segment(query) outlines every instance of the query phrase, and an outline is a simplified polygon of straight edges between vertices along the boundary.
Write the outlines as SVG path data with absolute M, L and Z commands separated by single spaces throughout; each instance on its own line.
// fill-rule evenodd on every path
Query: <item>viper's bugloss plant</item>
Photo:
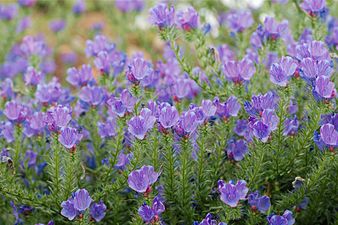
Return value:
M 0 224 L 178 224 L 210 225 L 247 224 L 291 225 L 296 224 L 337 224 L 338 188 L 338 113 L 337 109 L 338 15 L 338 3 L 330 0 L 280 0 L 264 1 L 260 6 L 242 1 L 235 8 L 237 1 L 170 1 L 162 2 L 139 0 L 91 1 L 81 0 L 63 1 L 18 0 L 17 3 L 0 3 L 0 145 Z

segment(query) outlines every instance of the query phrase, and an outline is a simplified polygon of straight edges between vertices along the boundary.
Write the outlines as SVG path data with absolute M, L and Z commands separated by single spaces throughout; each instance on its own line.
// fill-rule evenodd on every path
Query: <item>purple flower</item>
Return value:
M 225 184 L 223 180 L 219 180 L 218 183 L 218 189 L 221 195 L 220 197 L 223 202 L 231 207 L 236 207 L 238 204 L 239 200 L 244 200 L 248 191 L 248 188 L 246 187 L 246 183 L 244 180 L 240 180 L 235 184 L 231 183 L 233 182 L 226 183 Z
M 140 111 L 140 116 L 144 119 L 147 130 L 151 130 L 153 128 L 155 121 L 156 123 L 156 118 L 153 114 L 151 110 L 147 108 L 142 108 L 141 113 Z
M 59 105 L 57 106 L 52 108 L 48 110 L 45 118 L 46 122 L 47 125 L 50 130 L 55 131 L 59 128 L 61 128 L 66 127 L 72 118 L 71 115 L 71 109 L 68 107 Z
M 175 132 L 180 136 L 182 137 L 186 137 L 188 136 L 196 130 L 199 123 L 198 123 L 196 114 L 192 111 L 186 111 L 188 112 L 184 112 L 181 116 L 178 123 L 175 128 Z
M 74 207 L 75 209 L 79 211 L 83 211 L 87 209 L 90 205 L 92 201 L 92 199 L 89 194 L 87 190 L 85 189 L 80 189 L 75 192 L 73 201 Z
M 270 131 L 273 131 L 277 129 L 277 124 L 278 126 L 279 119 L 274 110 L 268 109 L 264 110 L 263 109 L 262 117 L 262 121 L 264 124 L 268 126 Z
M 75 4 L 73 5 L 72 10 L 74 14 L 78 15 L 84 12 L 86 8 L 85 1 L 83 0 L 76 0 Z
M 293 225 L 295 223 L 295 219 L 294 219 L 291 211 L 287 210 L 285 210 L 284 214 L 282 216 L 278 215 L 271 215 L 267 217 L 267 218 L 269 225 Z
M 183 30 L 188 31 L 198 28 L 199 20 L 199 16 L 195 9 L 192 7 L 188 7 L 187 9 L 183 11 L 179 11 L 177 14 L 177 22 L 181 27 Z
M 122 170 L 129 164 L 130 160 L 133 156 L 133 153 L 125 154 L 122 152 L 121 152 L 118 157 L 118 160 L 116 164 L 115 163 L 115 168 Z
M 109 75 L 111 74 L 111 68 L 113 71 L 112 75 L 116 75 L 120 73 L 123 69 L 126 61 L 126 56 L 124 53 L 117 51 L 105 52 L 107 51 L 100 51 L 94 61 L 95 66 L 100 70 L 102 74 Z
M 141 116 L 134 116 L 136 117 L 132 117 L 128 122 L 128 131 L 135 137 L 140 140 L 142 140 L 144 139 L 146 134 L 148 130 L 147 124 L 145 119 Z
M 162 108 L 159 115 L 159 122 L 163 128 L 167 129 L 172 127 L 176 125 L 179 119 L 179 114 L 175 107 L 173 106 L 166 106 Z
M 116 135 L 116 131 L 115 126 L 116 128 L 116 122 L 115 118 L 109 116 L 105 122 L 98 122 L 97 127 L 98 127 L 98 131 L 101 138 L 103 138 L 112 137 Z
M 324 143 L 328 145 L 335 146 L 337 146 L 338 144 L 338 133 L 337 129 L 333 124 L 327 123 L 323 125 L 322 125 L 320 129 L 320 136 Z
M 283 134 L 285 136 L 291 136 L 296 134 L 299 128 L 299 122 L 296 116 L 292 119 L 288 119 L 290 118 L 285 119 L 284 123 L 284 127 Z
M 134 11 L 141 11 L 144 7 L 144 0 L 116 0 L 115 2 L 115 6 L 122 12 L 124 13 Z
M 34 6 L 37 1 L 38 0 L 18 0 L 19 5 L 23 7 L 30 7 Z
M 29 16 L 25 16 L 27 17 L 24 17 L 20 20 L 18 24 L 17 23 L 16 32 L 19 33 L 24 32 L 27 28 L 31 26 L 32 22 L 30 17 Z
M 229 61 L 234 61 L 236 57 L 235 53 L 231 50 L 229 46 L 225 44 L 220 45 L 217 49 L 219 54 L 219 58 L 222 63 Z
M 46 114 L 43 112 L 34 112 L 34 113 L 28 120 L 30 128 L 37 131 L 40 131 L 45 127 L 46 123 L 45 125 L 46 118 L 45 120 Z
M 128 177 L 128 184 L 130 188 L 140 193 L 142 193 L 146 192 L 149 187 L 154 183 L 156 182 L 160 174 L 155 172 L 153 167 L 151 166 L 142 166 L 139 170 L 135 170 L 130 173 Z
M 165 207 L 158 197 L 155 197 L 152 204 L 152 207 L 148 206 L 147 204 L 143 204 L 139 209 L 138 212 L 144 222 L 148 223 L 152 221 L 155 217 L 160 215 L 161 213 L 165 211 Z
M 61 215 L 64 215 L 62 216 L 69 218 L 67 219 L 72 220 L 78 215 L 78 211 L 74 208 L 74 202 L 72 198 L 68 199 L 67 201 L 63 201 L 61 204 L 62 209 L 61 211 Z
M 54 19 L 56 20 L 52 20 L 49 24 L 49 28 L 54 32 L 57 33 L 63 30 L 64 29 L 66 24 L 64 20 L 60 19 Z
M 27 111 L 28 109 L 23 105 L 15 101 L 10 101 L 5 104 L 5 108 L 3 112 L 8 119 L 12 121 L 16 121 L 20 122 L 26 119 L 28 111 Z
M 275 84 L 285 87 L 287 84 L 290 77 L 295 73 L 297 66 L 296 62 L 290 57 L 286 56 L 288 57 L 282 57 L 282 58 L 279 63 L 276 63 L 272 64 L 270 71 L 270 80 Z
M 313 80 L 320 76 L 323 76 L 330 77 L 333 71 L 333 69 L 331 63 L 327 60 L 318 60 L 308 57 L 303 59 L 302 59 L 300 63 L 300 67 L 301 71 L 300 72 L 303 78 L 307 80 Z
M 250 27 L 254 22 L 252 15 L 250 11 L 231 11 L 231 12 L 227 14 L 226 19 L 227 26 L 229 27 L 232 32 L 241 32 Z
M 151 63 L 145 60 L 141 57 L 134 57 L 128 66 L 128 70 L 126 72 L 127 79 L 131 82 L 135 84 L 137 84 L 143 79 L 146 77 L 151 76 L 151 75 L 153 72 L 152 66 Z
M 254 136 L 260 140 L 265 143 L 268 139 L 270 134 L 269 126 L 265 124 L 261 121 L 258 121 L 253 124 L 253 132 Z
M 18 11 L 17 5 L 13 4 L 9 4 L 5 5 L 4 4 L 0 4 L 0 20 L 11 20 L 17 15 Z
M 331 60 L 329 51 L 325 43 L 320 41 L 311 41 L 313 42 L 299 44 L 296 48 L 296 55 L 297 59 L 301 60 L 305 58 L 311 58 L 315 60 L 326 60 L 330 61 Z
M 79 140 L 81 140 L 82 137 L 83 136 L 78 133 L 77 129 L 69 127 L 65 127 L 61 129 L 61 132 L 58 139 L 61 144 L 68 149 L 72 149 Z
M 43 76 L 41 72 L 35 70 L 34 67 L 30 67 L 32 66 L 28 67 L 24 75 L 24 80 L 26 85 L 31 85 L 35 86 L 40 83 L 41 80 Z
M 249 81 L 256 71 L 255 67 L 252 61 L 246 58 L 245 58 L 240 61 L 228 61 L 223 64 L 223 71 L 226 77 L 227 78 L 232 81 L 236 83 L 240 83 L 244 80 L 245 81 Z
M 328 99 L 333 98 L 335 97 L 336 93 L 335 85 L 331 80 L 330 82 L 330 78 L 326 76 L 318 76 L 315 82 L 315 90 L 319 95 L 320 97 Z
M 101 201 L 100 202 L 92 204 L 90 208 L 90 216 L 97 222 L 101 221 L 104 217 L 106 213 L 105 212 L 107 208 L 105 204 Z
M 227 151 L 228 156 L 230 159 L 234 159 L 236 161 L 241 161 L 248 152 L 248 149 L 246 141 L 242 140 L 231 140 L 228 144 L 226 151 Z
M 203 113 L 205 116 L 206 117 L 210 117 L 214 116 L 217 110 L 217 108 L 213 103 L 211 100 L 202 100 L 201 106 Z
M 4 139 L 9 143 L 13 142 L 15 140 L 14 135 L 14 128 L 12 123 L 8 121 L 6 122 L 4 122 L 0 123 L 0 137 L 6 138 Z
M 320 14 L 325 8 L 326 4 L 325 5 L 325 0 L 304 0 L 300 5 L 302 9 L 308 13 L 312 16 L 316 16 Z
M 25 154 L 25 158 L 28 162 L 27 166 L 28 164 L 28 168 L 29 167 L 35 166 L 37 158 L 37 155 L 39 155 L 35 152 L 31 150 L 27 150 Z
M 86 86 L 82 88 L 79 94 L 79 98 L 84 102 L 89 104 L 92 106 L 97 106 L 104 102 L 106 98 L 106 92 L 104 88 L 97 86 Z
M 241 106 L 236 97 L 234 96 L 230 96 L 228 100 L 224 103 L 220 103 L 218 99 L 219 98 L 215 98 L 214 103 L 215 104 L 217 108 L 216 113 L 217 115 L 224 119 L 228 119 L 231 116 L 235 117 L 236 116 L 237 116 Z
M 264 27 L 265 31 L 264 31 L 267 38 L 270 39 L 275 40 L 284 35 L 288 27 L 288 22 L 286 21 L 284 21 L 281 23 L 276 22 L 274 18 L 272 17 L 266 17 L 264 21 Z
M 74 68 L 69 68 L 67 71 L 67 75 L 68 75 L 66 79 L 69 83 L 77 87 L 80 87 L 85 86 L 89 83 L 95 83 L 95 82 L 91 66 L 89 65 L 81 65 L 83 66 L 79 69 Z
M 87 40 L 86 45 L 86 53 L 87 57 L 93 56 L 97 57 L 100 52 L 104 52 L 108 53 L 114 51 L 115 49 L 115 44 L 111 43 L 105 36 L 101 35 L 96 35 L 98 36 L 95 36 L 94 40 Z
M 268 196 L 259 196 L 261 195 L 257 191 L 248 195 L 248 202 L 253 209 L 257 209 L 262 213 L 266 213 L 264 212 L 268 211 L 271 206 L 270 199 Z
M 175 14 L 175 10 L 173 6 L 172 5 L 169 9 L 166 4 L 158 4 L 158 5 L 150 9 L 150 20 L 152 24 L 158 26 L 160 30 L 161 29 L 169 27 L 171 27 L 174 23 Z

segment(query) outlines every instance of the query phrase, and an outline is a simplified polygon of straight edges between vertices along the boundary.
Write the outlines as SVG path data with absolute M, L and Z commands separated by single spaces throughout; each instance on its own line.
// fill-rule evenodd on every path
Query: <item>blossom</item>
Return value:
M 146 192 L 149 187 L 154 183 L 156 182 L 159 176 L 159 173 L 155 172 L 153 167 L 151 166 L 142 166 L 140 169 L 132 171 L 129 175 L 128 178 L 128 184 L 130 188 L 140 193 L 142 193 Z
M 270 80 L 275 84 L 282 86 L 286 86 L 288 82 L 288 79 L 295 73 L 297 66 L 296 62 L 290 57 L 286 56 L 288 57 L 282 57 L 282 58 L 279 63 L 276 63 L 272 64 L 270 71 Z
M 336 93 L 335 85 L 331 80 L 330 82 L 330 78 L 326 76 L 318 76 L 315 82 L 315 90 L 320 97 L 323 98 L 329 99 L 335 97 Z
M 267 220 L 268 220 L 269 225 L 293 225 L 295 223 L 295 219 L 294 219 L 291 211 L 287 210 L 286 209 L 282 216 L 278 215 L 272 215 L 268 216 Z
M 337 129 L 333 124 L 327 123 L 323 125 L 322 125 L 320 129 L 320 136 L 324 143 L 328 145 L 335 146 L 337 146 L 338 144 L 338 133 Z
M 106 93 L 105 89 L 99 86 L 90 86 L 86 85 L 88 86 L 83 87 L 80 92 L 79 95 L 79 99 L 86 103 L 90 104 L 92 106 L 97 106 L 104 102 L 106 98 Z
M 100 202 L 92 204 L 90 208 L 90 214 L 91 218 L 92 218 L 97 222 L 101 221 L 104 217 L 106 213 L 105 212 L 107 208 L 105 204 L 101 201 Z
M 91 66 L 89 65 L 82 65 L 81 68 L 77 69 L 73 67 L 74 68 L 69 68 L 67 71 L 67 75 L 68 75 L 66 79 L 69 83 L 77 87 L 80 87 L 85 86 L 89 83 L 95 83 L 95 82 Z
M 288 23 L 286 20 L 280 23 L 278 23 L 273 17 L 269 17 L 269 16 L 265 18 L 264 23 L 264 36 L 266 36 L 266 38 L 273 40 L 275 40 L 284 35 L 288 27 Z
M 239 11 L 232 11 L 226 15 L 226 21 L 225 21 L 232 32 L 241 32 L 250 27 L 254 22 L 252 15 L 250 11 L 243 11 L 237 10 Z
M 308 13 L 312 16 L 317 16 L 322 12 L 325 10 L 325 0 L 304 0 L 300 5 L 302 9 Z
M 173 25 L 174 24 L 175 12 L 174 8 L 172 5 L 169 9 L 166 4 L 159 4 L 154 7 L 150 9 L 150 19 L 151 23 L 157 26 L 161 29 L 169 27 Z
M 148 223 L 155 219 L 155 217 L 160 215 L 161 213 L 165 211 L 165 207 L 158 197 L 155 197 L 152 203 L 152 205 L 151 207 L 144 203 L 138 210 L 138 214 L 140 215 L 143 220 L 143 221 Z
M 79 211 L 83 211 L 87 209 L 90 205 L 92 201 L 92 199 L 89 194 L 87 190 L 85 189 L 80 189 L 76 191 L 73 200 L 74 208 Z
M 86 8 L 86 5 L 84 0 L 76 0 L 72 8 L 72 10 L 74 13 L 74 14 L 78 15 L 84 12 Z
M 166 106 L 162 108 L 159 115 L 159 122 L 163 128 L 167 129 L 172 127 L 176 125 L 179 119 L 179 114 L 175 107 L 173 106 Z
M 66 216 L 69 220 L 73 220 L 78 214 L 78 212 L 74 207 L 74 203 L 73 199 L 68 199 L 67 201 L 63 201 L 61 204 L 62 209 L 61 212 L 61 216 L 62 214 L 65 218 Z
M 144 7 L 144 0 L 117 0 L 116 2 L 115 0 L 115 5 L 121 12 L 125 13 L 133 11 L 141 11 Z
M 199 21 L 199 16 L 195 9 L 193 7 L 189 7 L 185 10 L 179 11 L 177 14 L 177 22 L 181 27 L 184 30 L 189 31 L 198 27 Z
M 12 121 L 20 121 L 18 122 L 25 120 L 26 117 L 28 113 L 28 109 L 23 105 L 15 101 L 10 101 L 5 104 L 5 108 L 3 112 L 8 119 Z
M 229 142 L 226 150 L 229 158 L 232 159 L 234 159 L 236 161 L 241 161 L 248 152 L 248 149 L 246 141 L 242 140 L 233 140 L 229 141 Z
M 64 20 L 60 19 L 55 19 L 57 20 L 52 20 L 49 24 L 50 29 L 55 33 L 57 33 L 63 30 L 64 30 L 66 23 Z
M 30 85 L 37 86 L 35 85 L 39 84 L 43 77 L 42 73 L 40 71 L 36 71 L 34 68 L 34 67 L 29 66 L 31 67 L 28 67 L 24 75 L 24 80 L 26 85 Z
M 127 79 L 131 82 L 137 84 L 143 79 L 146 77 L 150 76 L 153 72 L 153 70 L 150 62 L 149 62 L 145 60 L 141 57 L 134 57 L 128 66 L 128 70 L 126 72 Z
M 239 83 L 243 81 L 249 81 L 256 71 L 255 67 L 252 61 L 246 58 L 245 58 L 240 61 L 228 61 L 223 63 L 223 71 L 226 77 L 227 78 L 232 81 L 236 83 Z
M 270 206 L 271 208 L 270 198 L 266 196 L 261 196 L 258 191 L 257 191 L 248 195 L 248 202 L 252 208 L 256 209 L 262 213 L 264 213 L 269 210 Z
M 45 119 L 47 125 L 50 130 L 55 131 L 59 129 L 60 128 L 66 127 L 72 118 L 71 115 L 71 110 L 69 107 L 60 105 L 57 105 L 57 106 L 50 108 L 47 112 Z
M 196 130 L 199 123 L 198 123 L 196 114 L 193 111 L 189 110 L 191 111 L 184 112 L 181 116 L 178 123 L 175 128 L 175 132 L 180 136 L 182 137 L 186 137 L 188 136 Z
M 65 147 L 68 149 L 72 149 L 79 140 L 81 140 L 82 137 L 83 136 L 78 133 L 77 129 L 69 127 L 65 127 L 61 129 L 61 132 L 58 138 L 59 142 Z
M 219 180 L 218 183 L 218 189 L 221 195 L 220 197 L 223 202 L 231 207 L 236 207 L 238 204 L 239 200 L 244 200 L 248 191 L 248 188 L 246 187 L 246 183 L 244 180 L 240 180 L 235 184 L 231 183 L 233 182 L 226 183 L 225 184 L 223 180 Z

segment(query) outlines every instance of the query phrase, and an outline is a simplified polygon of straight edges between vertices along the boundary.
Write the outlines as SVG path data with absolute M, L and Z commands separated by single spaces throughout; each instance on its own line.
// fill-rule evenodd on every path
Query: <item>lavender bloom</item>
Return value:
M 173 106 L 166 106 L 162 108 L 159 115 L 159 122 L 163 128 L 167 129 L 172 127 L 176 125 L 179 119 L 179 114 L 175 107 Z
M 232 116 L 234 117 L 238 115 L 239 109 L 240 111 L 241 106 L 236 97 L 234 96 L 230 96 L 228 100 L 224 103 L 220 103 L 218 99 L 219 98 L 215 98 L 214 103 L 216 106 L 217 107 L 216 114 L 222 118 L 226 119 Z
M 135 170 L 130 173 L 128 177 L 128 184 L 130 188 L 140 193 L 142 193 L 146 192 L 149 187 L 154 183 L 156 182 L 160 174 L 155 172 L 153 167 L 151 166 L 142 166 L 139 170 Z
M 211 117 L 215 115 L 217 108 L 213 103 L 211 100 L 202 100 L 201 106 L 202 108 L 203 113 L 205 116 L 206 117 Z
M 19 22 L 16 28 L 16 32 L 19 33 L 20 33 L 24 32 L 27 28 L 31 26 L 32 22 L 30 17 L 28 16 L 24 17 L 19 21 Z
M 34 6 L 37 1 L 38 0 L 18 0 L 19 5 L 23 7 L 30 7 Z
M 151 63 L 145 60 L 141 57 L 136 57 L 132 59 L 130 65 L 128 65 L 128 70 L 126 71 L 126 75 L 129 81 L 135 84 L 137 84 L 143 79 L 146 77 L 150 76 L 153 72 L 153 70 L 151 64 Z
M 116 128 L 116 122 L 115 118 L 111 117 L 108 117 L 106 121 L 107 122 L 98 122 L 97 126 L 98 128 L 98 132 L 101 138 L 103 138 L 112 137 L 116 135 L 116 131 L 115 126 Z
M 222 63 L 224 63 L 228 61 L 234 61 L 236 57 L 235 53 L 231 50 L 229 46 L 225 44 L 220 45 L 217 49 L 219 54 L 219 58 Z
M 31 85 L 35 86 L 40 83 L 41 80 L 43 75 L 42 74 L 41 72 L 35 70 L 34 67 L 30 67 L 32 66 L 28 67 L 24 75 L 24 80 L 26 85 Z
M 239 180 L 234 186 L 234 184 L 230 182 L 225 184 L 223 180 L 219 180 L 218 183 L 218 189 L 221 195 L 221 197 L 220 197 L 223 202 L 231 207 L 236 207 L 238 204 L 239 200 L 244 200 L 248 191 L 248 189 L 246 186 L 246 182 L 243 180 Z
M 27 36 L 25 37 L 24 37 L 22 42 L 20 46 L 21 53 L 26 57 L 28 58 L 34 55 L 34 56 L 38 56 L 40 58 L 47 56 L 48 52 L 47 51 L 46 45 L 43 40 L 40 39 L 36 37 L 31 36 Z
M 252 61 L 246 58 L 245 58 L 240 61 L 228 61 L 223 64 L 223 71 L 227 79 L 231 80 L 236 83 L 240 83 L 243 81 L 249 81 L 256 71 L 255 67 Z
M 252 208 L 257 209 L 262 213 L 264 213 L 269 210 L 270 206 L 271 208 L 270 198 L 266 196 L 259 196 L 261 195 L 257 191 L 248 195 L 248 202 Z
M 92 218 L 97 222 L 101 221 L 104 217 L 106 213 L 105 212 L 107 208 L 105 204 L 101 201 L 100 202 L 92 204 L 90 208 L 90 214 L 91 218 Z
M 150 207 L 146 204 L 145 203 L 139 208 L 138 212 L 144 222 L 148 223 L 155 219 L 155 217 L 158 217 L 161 213 L 165 211 L 165 207 L 158 197 L 155 197 L 152 204 L 152 207 Z
M 60 19 L 55 19 L 57 20 L 52 20 L 49 24 L 49 28 L 55 33 L 57 33 L 63 30 L 64 30 L 66 24 L 64 20 Z
M 316 79 L 315 86 L 315 90 L 319 95 L 320 97 L 328 99 L 333 98 L 335 97 L 336 93 L 335 84 L 332 82 L 331 82 L 329 77 L 325 76 L 320 76 Z
M 322 12 L 325 10 L 325 0 L 304 0 L 300 5 L 302 9 L 308 13 L 309 15 L 313 16 L 317 16 Z
M 86 45 L 86 53 L 87 57 L 93 56 L 97 57 L 100 52 L 104 52 L 108 53 L 114 51 L 115 49 L 115 44 L 111 43 L 105 36 L 101 35 L 96 35 L 98 36 L 95 36 L 94 40 L 87 40 Z
M 230 159 L 234 159 L 236 161 L 241 161 L 248 152 L 248 149 L 246 141 L 242 140 L 232 140 L 228 143 L 227 150 L 226 148 L 228 156 Z
M 137 101 L 138 100 L 134 97 L 132 95 L 126 88 L 125 90 L 123 90 L 121 94 L 120 99 L 115 98 L 111 98 L 108 100 L 108 104 L 111 106 L 110 110 L 120 117 L 122 117 L 124 116 L 126 112 L 132 112 Z
M 28 167 L 30 167 L 35 166 L 37 158 L 37 155 L 39 155 L 35 152 L 31 150 L 27 150 L 25 154 L 25 159 L 26 159 L 28 163 L 27 162 Z
M 28 120 L 30 128 L 37 131 L 41 131 L 45 126 L 45 124 L 46 118 L 45 120 L 46 114 L 42 112 L 34 112 L 34 113 Z
M 233 33 L 234 32 L 242 32 L 251 26 L 254 22 L 252 15 L 250 11 L 231 11 L 226 17 L 226 21 L 227 25 Z
M 71 117 L 71 109 L 65 106 L 57 105 L 59 106 L 53 107 L 47 111 L 47 113 L 46 117 L 45 117 L 48 128 L 53 131 L 58 130 L 56 129 L 66 127 L 72 118 Z
M 286 21 L 281 22 L 283 23 L 277 23 L 273 17 L 266 17 L 264 21 L 265 34 L 264 34 L 268 39 L 275 40 L 284 35 L 288 27 L 288 22 Z
M 268 140 L 270 133 L 269 126 L 260 121 L 258 121 L 253 124 L 253 132 L 254 136 L 260 140 L 264 143 Z
M 4 4 L 0 4 L 0 20 L 11 20 L 16 16 L 18 12 L 17 5 L 13 4 L 9 4 L 5 5 Z
M 189 136 L 192 133 L 196 130 L 199 123 L 198 123 L 196 114 L 192 111 L 187 111 L 182 114 L 176 127 L 175 128 L 176 133 L 180 136 L 183 137 Z
M 97 106 L 104 102 L 106 98 L 106 92 L 104 88 L 97 86 L 86 86 L 82 88 L 79 94 L 79 96 L 80 100 L 93 106 Z
M 76 1 L 72 8 L 73 13 L 77 15 L 82 14 L 86 9 L 85 1 L 83 0 L 76 0 Z
M 119 74 L 123 69 L 125 64 L 126 58 L 125 54 L 121 52 L 117 51 L 105 52 L 107 51 L 100 51 L 94 61 L 95 66 L 100 70 L 102 74 L 110 75 L 111 73 L 111 69 L 113 69 L 113 73 L 111 74 L 115 75 Z
M 307 80 L 313 80 L 320 76 L 330 77 L 333 71 L 333 70 L 331 63 L 327 60 L 318 60 L 308 57 L 301 60 L 300 64 L 301 71 L 300 72 L 303 78 Z
M 331 60 L 329 51 L 328 51 L 327 47 L 324 42 L 318 41 L 313 41 L 309 43 L 304 43 L 297 45 L 296 50 L 296 55 L 297 59 L 301 60 L 305 58 L 311 58 L 315 60 L 326 60 L 330 61 Z
M 128 122 L 128 131 L 135 137 L 140 140 L 142 140 L 144 139 L 146 134 L 148 130 L 147 124 L 145 119 L 141 116 L 134 116 L 136 117 L 132 117 Z
M 133 156 L 133 153 L 125 154 L 122 152 L 121 152 L 118 157 L 118 160 L 116 164 L 115 163 L 115 168 L 123 170 L 126 166 L 127 165 L 129 164 L 130 160 Z
M 121 12 L 125 13 L 133 11 L 141 11 L 144 7 L 144 0 L 117 0 L 115 1 L 115 5 Z
M 4 139 L 6 140 L 8 144 L 9 143 L 13 142 L 15 140 L 14 135 L 14 128 L 12 123 L 8 121 L 6 122 L 4 122 L 0 123 L 0 137 L 6 138 Z
M 85 86 L 89 83 L 95 83 L 95 82 L 91 66 L 89 65 L 81 65 L 83 66 L 79 69 L 74 68 L 69 68 L 67 71 L 67 75 L 68 75 L 66 79 L 69 83 L 77 87 L 80 87 Z
M 156 25 L 161 29 L 165 28 L 170 27 L 174 24 L 175 12 L 175 10 L 173 6 L 172 5 L 169 9 L 166 4 L 158 4 L 158 5 L 150 9 L 150 20 L 152 24 Z
M 141 115 L 145 121 L 145 123 L 147 130 L 151 130 L 153 128 L 154 124 L 156 121 L 156 117 L 152 115 L 152 111 L 151 110 L 147 108 L 143 108 L 140 113 L 140 117 Z
M 61 129 L 61 132 L 58 139 L 61 144 L 66 148 L 69 149 L 71 149 L 76 146 L 75 145 L 82 137 L 83 136 L 78 133 L 77 129 L 69 127 L 65 127 Z
M 297 66 L 297 65 L 294 60 L 290 57 L 286 56 L 288 57 L 282 57 L 282 58 L 279 63 L 276 63 L 272 64 L 270 71 L 270 79 L 273 83 L 284 87 L 287 85 L 288 81 L 289 78 L 295 73 Z
M 273 131 L 277 129 L 277 124 L 278 126 L 279 119 L 274 110 L 268 109 L 264 110 L 263 109 L 262 117 L 262 121 L 264 124 L 268 126 L 270 131 Z
M 285 119 L 284 123 L 284 127 L 283 134 L 285 136 L 291 136 L 296 134 L 299 128 L 299 122 L 296 116 L 295 115 L 294 119 L 288 119 L 290 118 Z
M 92 200 L 87 190 L 85 189 L 80 189 L 75 192 L 73 201 L 74 207 L 75 209 L 79 211 L 83 211 L 90 207 L 90 203 L 91 205 Z
M 14 97 L 13 84 L 12 80 L 8 78 L 7 78 L 1 82 L 0 85 L 0 96 L 5 99 L 10 99 Z
M 28 112 L 27 113 L 27 108 L 26 108 L 21 104 L 20 104 L 15 101 L 10 101 L 5 104 L 5 108 L 3 112 L 8 119 L 12 121 L 16 121 L 20 122 L 24 120 L 25 120 L 26 117 Z
M 181 27 L 183 30 L 188 31 L 198 28 L 199 20 L 199 16 L 195 9 L 193 7 L 189 7 L 184 11 L 179 11 L 177 14 L 177 22 Z
M 320 129 L 320 136 L 324 143 L 328 145 L 335 146 L 337 146 L 338 144 L 338 133 L 337 129 L 333 124 L 327 123 L 323 125 L 322 125 Z
M 74 208 L 74 202 L 72 198 L 68 199 L 67 201 L 63 201 L 61 204 L 62 209 L 61 211 L 61 215 L 64 215 L 62 216 L 69 218 L 67 219 L 72 220 L 78 215 L 78 211 Z
M 236 126 L 234 127 L 234 131 L 237 135 L 242 136 L 244 136 L 248 128 L 248 121 L 246 120 L 237 120 L 236 122 Z
M 291 211 L 287 210 L 286 209 L 282 216 L 276 215 L 272 215 L 268 216 L 267 220 L 268 220 L 269 225 L 293 225 L 295 223 L 295 219 L 294 219 Z

